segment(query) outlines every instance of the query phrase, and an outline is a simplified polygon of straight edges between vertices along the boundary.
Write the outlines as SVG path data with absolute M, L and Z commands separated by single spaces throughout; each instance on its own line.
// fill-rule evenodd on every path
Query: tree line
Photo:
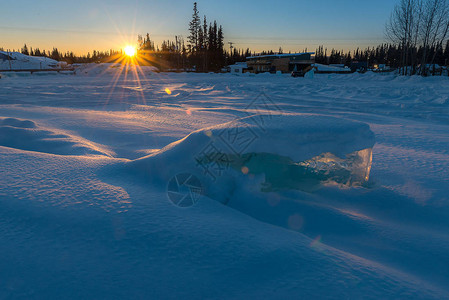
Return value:
M 200 63 L 198 71 L 216 71 L 222 67 L 237 62 L 245 62 L 247 57 L 256 55 L 248 47 L 246 50 L 234 48 L 232 52 L 224 50 L 221 63 L 206 61 L 207 56 L 198 55 L 195 59 L 195 63 L 191 58 L 188 51 L 182 36 L 175 36 L 175 41 L 164 41 L 159 45 L 155 45 L 148 33 L 145 37 L 139 36 L 139 48 L 144 54 L 146 50 L 154 59 L 149 59 L 149 63 L 157 65 L 159 61 L 169 62 L 169 66 L 165 66 L 166 69 L 186 70 L 193 67 L 197 63 L 206 62 L 212 65 L 213 69 L 207 65 L 205 70 Z M 403 54 L 404 50 L 401 45 L 389 44 L 385 43 L 376 47 L 370 47 L 363 49 L 358 48 L 353 51 L 346 51 L 333 49 L 329 50 L 323 46 L 319 46 L 315 51 L 315 59 L 316 63 L 325 64 L 343 64 L 350 67 L 353 62 L 367 61 L 370 66 L 381 64 L 385 64 L 393 68 L 399 68 L 402 73 L 408 71 L 407 75 L 416 74 L 419 72 L 418 64 L 412 65 L 414 67 L 404 68 L 405 63 Z M 39 50 L 39 48 L 29 48 L 25 45 L 18 51 L 26 55 L 37 56 L 45 56 L 60 61 L 65 61 L 70 64 L 77 63 L 105 62 L 122 55 L 121 51 L 110 50 L 105 52 L 95 50 L 83 56 L 77 56 L 70 52 L 61 53 L 56 47 L 51 51 Z M 431 47 L 425 50 L 422 46 L 412 51 L 416 54 L 415 62 L 420 62 L 425 52 L 428 57 L 432 58 L 433 63 L 441 66 L 445 66 L 449 64 L 449 41 L 446 41 L 445 47 L 440 43 L 435 47 Z M 260 52 L 257 55 L 264 55 L 283 54 L 282 48 L 277 52 L 270 50 Z M 306 48 L 299 52 L 307 52 Z M 0 51 L 4 51 L 1 47 Z
M 444 48 L 442 43 L 426 48 L 421 46 L 414 49 L 415 57 L 415 64 L 411 65 L 404 61 L 404 48 L 400 45 L 388 43 L 383 44 L 376 47 L 370 47 L 363 49 L 358 48 L 354 51 L 350 51 L 346 52 L 333 49 L 329 51 L 321 46 L 316 50 L 315 61 L 322 64 L 342 64 L 349 66 L 354 62 L 367 62 L 371 66 L 380 64 L 384 64 L 394 68 L 399 68 L 401 73 L 404 71 L 408 70 L 409 75 L 416 74 L 420 68 L 418 62 L 422 62 L 422 61 L 426 54 L 431 60 L 426 60 L 427 64 L 437 64 L 441 66 L 446 66 L 449 62 L 449 41 L 446 41 Z M 408 68 L 404 67 L 408 65 Z
M 22 48 L 16 51 L 15 49 L 9 50 L 6 52 L 19 52 L 25 55 L 40 57 L 47 57 L 59 61 L 64 61 L 70 64 L 77 63 L 88 63 L 105 61 L 109 58 L 122 54 L 122 51 L 111 50 L 107 51 L 101 51 L 93 50 L 91 55 L 90 51 L 89 53 L 82 55 L 75 55 L 72 51 L 62 52 L 55 47 L 51 50 L 40 50 L 39 48 L 35 48 L 29 47 L 25 44 Z M 0 47 L 0 51 L 6 51 L 5 49 Z

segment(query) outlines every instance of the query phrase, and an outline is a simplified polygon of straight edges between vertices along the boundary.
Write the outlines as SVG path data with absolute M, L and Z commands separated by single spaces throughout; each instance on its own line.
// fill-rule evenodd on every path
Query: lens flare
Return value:
M 129 45 L 124 48 L 124 52 L 127 56 L 132 57 L 136 55 L 136 48 L 132 46 Z

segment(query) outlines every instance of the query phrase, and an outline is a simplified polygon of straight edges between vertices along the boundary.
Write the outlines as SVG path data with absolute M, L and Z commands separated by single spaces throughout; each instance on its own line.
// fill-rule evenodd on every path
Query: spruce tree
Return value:
M 29 52 L 26 44 L 23 45 L 25 46 L 21 49 L 21 53 L 25 55 L 29 55 Z
M 217 39 L 217 58 L 218 68 L 220 68 L 224 66 L 225 65 L 224 48 L 224 38 L 223 29 L 221 25 L 220 25 L 218 30 Z
M 199 33 L 200 27 L 201 26 L 200 21 L 199 12 L 197 8 L 197 2 L 194 2 L 194 5 L 192 19 L 189 24 L 189 31 L 190 35 L 188 36 L 188 40 L 190 48 L 192 53 L 196 51 L 198 48 Z

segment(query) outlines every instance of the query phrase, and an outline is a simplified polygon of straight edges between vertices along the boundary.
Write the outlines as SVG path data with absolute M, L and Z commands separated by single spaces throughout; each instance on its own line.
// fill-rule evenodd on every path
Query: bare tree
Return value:
M 395 44 L 399 45 L 401 50 L 401 57 L 400 66 L 402 75 L 411 75 L 415 74 L 418 63 L 417 50 L 419 46 L 423 49 L 420 61 L 421 66 L 419 69 L 420 75 L 426 75 L 427 71 L 425 66 L 428 62 L 433 63 L 436 54 L 435 50 L 431 58 L 429 56 L 431 48 L 435 49 L 438 45 L 443 44 L 449 33 L 449 0 L 401 0 L 395 7 L 386 26 L 386 35 L 389 40 Z
M 410 64 L 407 63 L 407 74 L 412 75 L 416 74 L 417 70 L 418 60 L 418 53 L 417 49 L 419 44 L 420 38 L 420 30 L 422 26 L 423 20 L 423 0 L 415 0 L 412 4 L 411 21 L 408 50 L 410 58 Z
M 423 51 L 421 62 L 420 74 L 426 76 L 428 71 L 425 66 L 429 61 L 432 65 L 435 58 L 436 52 L 435 50 L 431 59 L 429 59 L 429 49 L 436 49 L 437 45 L 443 42 L 446 38 L 449 28 L 449 2 L 446 0 L 426 0 L 423 9 L 423 24 L 421 32 L 421 36 Z
M 400 45 L 401 51 L 401 59 L 400 63 L 402 75 L 407 75 L 412 70 L 409 70 L 408 66 L 414 64 L 412 49 L 414 49 L 418 40 L 418 36 L 421 20 L 421 16 L 420 12 L 422 5 L 422 0 L 401 0 L 399 4 L 396 5 L 386 25 L 386 34 L 388 39 L 395 44 Z

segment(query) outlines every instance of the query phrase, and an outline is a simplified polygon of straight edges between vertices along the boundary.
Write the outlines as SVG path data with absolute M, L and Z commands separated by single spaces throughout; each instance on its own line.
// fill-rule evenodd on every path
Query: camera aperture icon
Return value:
M 167 194 L 169 199 L 175 206 L 182 207 L 190 207 L 196 204 L 201 196 L 203 195 L 203 187 L 200 180 L 194 175 L 189 173 L 180 173 L 170 179 L 167 188 Z

